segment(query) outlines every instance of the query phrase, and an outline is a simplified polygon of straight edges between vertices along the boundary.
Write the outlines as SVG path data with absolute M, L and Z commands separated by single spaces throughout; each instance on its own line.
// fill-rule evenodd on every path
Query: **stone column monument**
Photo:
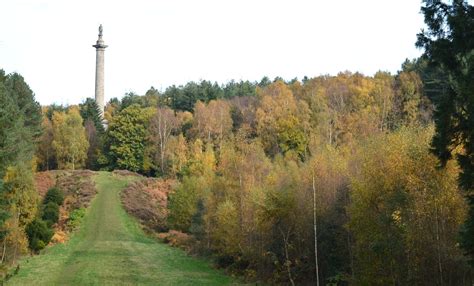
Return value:
M 102 38 L 103 34 L 103 29 L 101 24 L 99 27 L 99 32 L 98 39 L 95 45 L 92 46 L 96 48 L 96 66 L 95 89 L 95 99 L 100 111 L 103 120 L 104 106 L 105 108 L 104 99 L 104 51 L 108 46 L 104 44 L 104 42 Z

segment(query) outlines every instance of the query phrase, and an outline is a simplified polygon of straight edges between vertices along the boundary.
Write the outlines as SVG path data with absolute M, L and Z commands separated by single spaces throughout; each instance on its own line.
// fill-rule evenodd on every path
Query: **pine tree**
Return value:
M 104 126 L 103 126 L 99 108 L 95 100 L 91 98 L 87 98 L 85 102 L 79 105 L 80 110 L 80 114 L 82 118 L 84 123 L 90 120 L 93 122 L 95 127 L 97 131 L 101 134 L 104 132 Z
M 34 189 L 32 169 L 32 164 L 36 141 L 41 134 L 41 112 L 39 104 L 34 99 L 34 94 L 28 86 L 21 75 L 15 73 L 7 75 L 0 69 L 0 189 L 0 264 L 16 259 L 19 252 L 24 246 L 22 243 L 25 239 L 23 231 L 25 224 L 29 222 L 36 212 L 37 193 Z
M 422 9 L 428 30 L 421 32 L 418 36 L 417 46 L 425 49 L 424 57 L 428 59 L 430 66 L 441 70 L 440 76 L 437 80 L 436 89 L 427 90 L 436 107 L 434 114 L 436 129 L 436 133 L 432 142 L 433 151 L 440 159 L 443 166 L 455 154 L 462 170 L 459 178 L 460 186 L 465 190 L 470 209 L 468 218 L 462 231 L 462 246 L 474 266 L 474 129 L 474 7 L 464 0 L 455 0 L 448 4 L 441 1 L 425 0 Z M 455 150 L 464 150 L 461 152 L 452 152 Z

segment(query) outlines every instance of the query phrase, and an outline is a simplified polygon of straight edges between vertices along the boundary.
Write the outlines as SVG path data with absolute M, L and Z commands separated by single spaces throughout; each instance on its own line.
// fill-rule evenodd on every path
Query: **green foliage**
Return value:
M 255 92 L 256 84 L 248 81 L 239 81 L 241 82 L 229 81 L 226 85 L 220 86 L 216 83 L 212 83 L 204 80 L 198 83 L 190 82 L 183 86 L 178 87 L 174 86 L 168 87 L 163 95 L 163 102 L 175 110 L 188 111 L 192 112 L 196 102 L 200 101 L 207 103 L 213 100 L 224 98 L 230 98 L 240 96 L 255 96 Z
M 6 168 L 19 162 L 27 162 L 31 161 L 35 149 L 34 142 L 41 134 L 41 112 L 39 104 L 34 99 L 34 95 L 22 77 L 18 74 L 5 75 L 4 71 L 0 69 L 0 102 L 2 103 L 0 107 L 0 158 L 2 158 L 0 162 L 0 178 L 3 177 Z
M 142 96 L 138 95 L 133 92 L 129 92 L 125 94 L 125 95 L 121 100 L 120 104 L 117 104 L 120 106 L 120 110 L 126 109 L 128 107 L 132 105 L 138 105 L 143 108 L 152 107 L 157 107 L 162 104 L 166 104 L 162 100 L 161 94 L 153 86 Z
M 242 81 L 236 82 L 232 80 L 229 82 L 223 87 L 224 97 L 225 98 L 241 97 L 248 96 L 255 96 L 256 94 L 256 83 L 253 83 L 249 81 Z
M 133 105 L 137 105 L 143 108 L 147 106 L 145 106 L 145 101 L 143 96 L 140 96 L 132 92 L 128 92 L 130 93 L 126 93 L 124 97 L 122 99 L 119 106 L 120 106 L 120 110 L 123 110 Z
M 58 222 L 60 213 L 59 214 L 59 209 L 62 204 L 64 200 L 64 196 L 62 191 L 58 187 L 53 187 L 48 190 L 43 201 L 42 209 L 41 214 L 41 221 L 45 222 L 48 228 L 54 233 L 51 228 L 54 224 Z M 32 244 L 30 238 L 30 248 L 36 251 L 38 250 L 34 248 L 31 248 Z M 47 243 L 44 239 L 43 241 L 47 244 L 49 241 L 49 239 Z M 35 248 L 34 244 L 33 245 Z
M 4 83 L 6 87 L 10 92 L 10 96 L 15 100 L 21 115 L 24 116 L 24 128 L 27 128 L 31 134 L 32 138 L 37 138 L 41 133 L 41 129 L 40 127 L 42 118 L 41 115 L 41 111 L 39 103 L 35 101 L 33 91 L 29 87 L 22 76 L 16 73 L 6 76 Z
M 49 242 L 54 232 L 51 228 L 54 224 L 58 222 L 59 218 L 59 208 L 64 200 L 64 196 L 61 190 L 57 187 L 53 187 L 48 190 L 43 201 L 41 213 L 41 218 L 35 218 L 32 222 L 28 224 L 25 230 L 28 236 L 29 246 L 32 251 L 37 252 L 45 247 Z
M 35 252 L 38 252 L 44 248 L 49 242 L 53 236 L 53 232 L 47 225 L 43 220 L 37 218 L 27 225 L 25 230 L 27 234 L 29 242 L 29 248 Z
M 47 105 L 45 116 L 51 121 L 55 112 L 62 113 L 63 113 L 67 112 L 68 108 L 67 106 L 62 105 L 58 105 L 54 103 L 48 106 Z
M 26 247 L 26 238 L 24 232 L 24 228 L 32 219 L 36 212 L 38 195 L 34 188 L 32 169 L 35 146 L 35 142 L 41 134 L 41 112 L 39 104 L 34 100 L 34 94 L 20 75 L 15 73 L 7 75 L 0 69 L 0 180 L 0 237 L 2 241 L 2 263 L 10 263 L 17 260 L 18 256 Z
M 62 204 L 64 200 L 64 195 L 62 191 L 58 188 L 57 187 L 53 187 L 48 190 L 45 196 L 43 204 L 47 204 L 50 202 L 52 202 L 58 205 L 62 205 Z
M 46 222 L 48 226 L 49 227 L 58 222 L 59 216 L 59 205 L 54 202 L 51 201 L 45 204 L 44 204 L 42 212 L 42 217 L 41 215 L 42 220 Z
M 169 224 L 172 228 L 186 232 L 189 232 L 192 224 L 193 218 L 196 214 L 198 204 L 203 185 L 207 183 L 201 178 L 193 177 L 186 177 L 177 189 L 170 195 L 168 205 L 169 212 L 168 221 Z
M 87 98 L 85 102 L 79 105 L 80 113 L 84 123 L 88 120 L 90 120 L 93 122 L 96 129 L 99 134 L 101 134 L 105 131 L 102 123 L 101 114 L 98 106 L 95 100 L 91 98 Z
M 192 216 L 191 223 L 189 228 L 189 232 L 194 235 L 197 239 L 201 240 L 204 238 L 205 232 L 205 224 L 204 220 L 205 208 L 203 199 L 199 199 L 197 203 L 196 210 L 195 214 Z
M 220 86 L 216 83 L 212 84 L 211 82 L 207 81 L 202 81 L 199 83 L 191 82 L 186 84 L 184 87 L 182 86 L 179 87 L 173 86 L 169 88 L 165 91 L 164 97 L 169 99 L 171 107 L 175 110 L 189 111 L 193 111 L 195 103 L 198 101 L 208 102 L 223 97 L 224 93 Z
M 85 168 L 93 170 L 99 170 L 101 166 L 106 165 L 102 161 L 102 157 L 106 157 L 103 154 L 104 143 L 104 139 L 105 135 L 103 131 L 99 131 L 92 120 L 88 119 L 84 124 L 86 136 L 89 144 L 89 147 L 87 153 L 87 158 L 85 164 Z
M 8 205 L 7 205 L 5 200 L 1 197 L 0 198 L 0 240 L 3 240 L 6 236 L 8 234 L 8 230 L 5 226 L 5 224 L 6 220 L 10 217 L 10 213 L 8 211 Z M 0 191 L 2 190 L 1 179 L 0 181 Z M 0 193 L 0 196 L 3 196 L 3 193 Z
M 436 107 L 434 114 L 436 130 L 432 143 L 433 151 L 438 157 L 444 166 L 455 152 L 461 169 L 459 177 L 460 186 L 465 190 L 470 209 L 468 218 L 462 232 L 462 245 L 466 253 L 471 259 L 471 264 L 474 265 L 474 247 L 472 241 L 474 230 L 474 130 L 474 88 L 474 6 L 469 5 L 468 1 L 461 0 L 446 3 L 442 1 L 423 1 L 424 4 L 421 9 L 425 17 L 425 22 L 428 28 L 418 35 L 417 46 L 425 49 L 424 56 L 431 68 L 438 70 L 436 81 L 438 89 L 427 89 L 428 95 L 433 101 Z
M 112 99 L 107 106 L 104 116 L 110 124 L 105 136 L 105 151 L 95 138 L 99 132 L 92 118 L 84 123 L 89 144 L 87 168 L 98 168 L 98 162 L 109 169 L 126 169 L 144 174 L 176 178 L 178 182 L 168 197 L 167 219 L 170 227 L 185 232 L 181 237 L 199 240 L 194 247 L 219 257 L 219 264 L 250 279 L 270 284 L 315 284 L 317 259 L 319 282 L 323 284 L 388 285 L 466 285 L 469 274 L 468 264 L 458 247 L 457 236 L 460 230 L 464 238 L 462 244 L 466 250 L 472 249 L 473 225 L 470 219 L 461 229 L 461 222 L 468 216 L 472 216 L 456 185 L 456 177 L 461 166 L 461 181 L 468 195 L 472 197 L 472 146 L 473 106 L 472 97 L 472 8 L 463 1 L 454 1 L 449 5 L 439 1 L 425 1 L 424 13 L 430 30 L 420 35 L 419 45 L 427 49 L 423 58 L 405 62 L 400 73 L 377 72 L 373 77 L 346 71 L 335 76 L 305 77 L 303 81 L 264 78 L 258 83 L 232 81 L 224 85 L 204 81 L 169 87 L 163 94 L 151 87 L 143 97 L 130 92 L 122 100 Z M 433 109 L 437 132 L 433 141 L 434 150 L 446 166 L 437 170 L 437 159 L 429 153 Z M 75 227 L 84 213 L 71 213 L 70 228 Z M 455 152 L 460 165 L 448 160 Z M 434 109 L 426 94 L 437 105 Z
M 100 285 L 104 284 L 123 285 L 198 285 L 233 285 L 234 279 L 220 271 L 212 268 L 210 261 L 190 256 L 180 249 L 176 249 L 159 242 L 149 235 L 145 234 L 135 219 L 127 215 L 120 202 L 120 193 L 133 179 L 129 176 L 119 176 L 101 171 L 95 178 L 98 194 L 88 208 L 83 223 L 77 232 L 72 233 L 67 243 L 56 244 L 40 255 L 33 257 L 26 257 L 21 262 L 20 272 L 9 281 L 8 285 Z
M 69 217 L 67 223 L 67 227 L 72 230 L 76 229 L 77 228 L 81 225 L 84 215 L 85 217 L 86 209 L 84 208 L 80 208 L 78 209 L 74 209 L 69 215 Z
M 147 127 L 153 111 L 149 109 L 143 109 L 135 104 L 124 109 L 116 116 L 112 120 L 107 131 L 106 149 L 110 164 L 112 168 L 125 169 L 136 172 L 143 171 L 144 156 L 147 133 Z
M 468 218 L 465 222 L 461 229 L 462 242 L 463 248 L 467 250 L 467 254 L 472 256 L 472 252 L 470 252 L 470 250 L 474 249 L 474 239 L 472 239 L 474 236 L 474 209 L 473 204 L 474 206 L 474 200 L 473 196 L 472 196 L 468 198 L 468 203 L 470 207 L 469 209 Z M 472 265 L 472 260 L 471 263 Z

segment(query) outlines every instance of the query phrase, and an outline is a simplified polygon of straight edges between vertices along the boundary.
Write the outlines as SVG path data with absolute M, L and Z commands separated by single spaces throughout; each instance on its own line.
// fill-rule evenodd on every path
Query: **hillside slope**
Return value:
M 231 278 L 213 269 L 204 261 L 189 257 L 182 251 L 157 242 L 145 236 L 136 222 L 126 214 L 121 205 L 119 196 L 120 192 L 134 178 L 114 175 L 110 173 L 101 172 L 94 178 L 99 192 L 88 210 L 81 229 L 73 235 L 70 241 L 65 244 L 60 244 L 47 249 L 45 253 L 22 261 L 19 273 L 10 280 L 6 285 L 224 285 L 232 283 Z

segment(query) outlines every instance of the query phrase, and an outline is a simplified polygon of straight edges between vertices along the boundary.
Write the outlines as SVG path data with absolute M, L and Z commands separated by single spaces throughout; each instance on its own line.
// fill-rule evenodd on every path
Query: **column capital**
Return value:
M 98 39 L 95 45 L 93 45 L 97 50 L 102 49 L 104 49 L 108 47 L 108 46 L 104 44 L 104 42 L 102 38 L 103 34 L 103 30 L 102 23 L 99 27 L 99 30 Z

